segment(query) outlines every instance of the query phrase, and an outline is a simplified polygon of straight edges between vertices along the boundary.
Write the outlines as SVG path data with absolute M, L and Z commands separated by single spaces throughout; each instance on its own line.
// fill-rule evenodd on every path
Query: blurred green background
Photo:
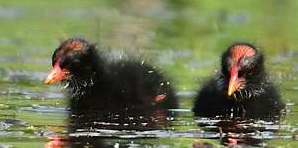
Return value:
M 0 143 L 22 147 L 27 143 L 27 147 L 44 145 L 46 138 L 37 135 L 42 132 L 50 132 L 65 133 L 65 115 L 53 113 L 43 114 L 21 111 L 25 107 L 44 106 L 65 107 L 65 102 L 59 88 L 54 86 L 50 87 L 43 85 L 42 81 L 50 68 L 51 56 L 53 51 L 61 41 L 70 37 L 83 37 L 95 43 L 103 50 L 112 51 L 124 51 L 141 57 L 156 65 L 173 80 L 178 92 L 195 92 L 207 78 L 214 74 L 219 65 L 220 54 L 234 41 L 241 41 L 253 43 L 265 53 L 267 59 L 266 65 L 271 77 L 280 89 L 284 100 L 293 106 L 290 112 L 284 121 L 288 125 L 297 126 L 298 120 L 297 108 L 298 82 L 297 78 L 298 66 L 298 1 L 292 0 L 200 0 L 90 0 L 53 0 L 49 1 L 31 0 L 22 1 L 16 0 L 0 1 L 0 118 L 4 120 L 12 118 L 26 122 L 25 125 L 6 128 L 0 128 Z M 275 140 L 268 143 L 292 146 L 296 144 L 296 139 L 285 142 Z M 192 98 L 180 101 L 181 108 L 192 108 Z M 189 140 L 180 140 L 182 146 L 189 147 Z M 1 132 L 8 132 L 3 136 Z M 295 130 L 292 134 L 297 136 Z
M 278 54 L 297 49 L 298 29 L 296 29 L 298 22 L 296 20 L 297 14 L 298 2 L 289 0 L 284 0 L 260 1 L 256 0 L 242 1 L 229 1 L 195 0 L 143 0 L 139 1 L 135 0 L 128 0 L 124 1 L 120 0 L 68 1 L 40 1 L 30 0 L 23 2 L 11 0 L 12 1 L 1 1 L 1 10 L 0 14 L 1 20 L 1 33 L 2 37 L 0 47 L 2 56 L 7 56 L 16 57 L 15 62 L 11 63 L 0 63 L 6 67 L 18 69 L 43 71 L 49 68 L 43 64 L 50 60 L 51 53 L 62 40 L 71 37 L 83 37 L 98 44 L 105 49 L 123 49 L 134 53 L 139 52 L 150 52 L 154 54 L 145 54 L 155 57 L 166 54 L 164 63 L 169 64 L 163 67 L 171 72 L 169 73 L 181 82 L 191 78 L 189 76 L 205 75 L 210 72 L 210 66 L 193 68 L 198 65 L 207 65 L 218 59 L 221 52 L 230 44 L 235 41 L 246 41 L 255 44 L 262 49 L 269 57 Z M 180 57 L 171 62 L 165 61 L 169 58 L 175 58 L 167 55 L 172 54 L 165 50 L 173 50 L 178 53 L 180 52 Z M 189 63 L 194 60 L 194 67 L 186 67 L 185 63 Z M 182 58 L 188 55 L 189 58 Z M 186 73 L 181 71 L 189 71 Z

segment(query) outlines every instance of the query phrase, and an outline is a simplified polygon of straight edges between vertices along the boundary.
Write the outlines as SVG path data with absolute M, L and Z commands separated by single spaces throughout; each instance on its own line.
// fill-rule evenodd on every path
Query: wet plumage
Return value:
M 175 97 L 174 92 L 167 79 L 160 73 L 158 69 L 138 60 L 129 58 L 118 60 L 109 60 L 105 53 L 96 49 L 95 45 L 91 44 L 85 40 L 76 38 L 64 41 L 54 52 L 52 60 L 53 69 L 44 83 L 50 84 L 58 82 L 62 82 L 65 86 L 67 92 L 71 99 L 70 106 L 72 113 L 93 112 L 100 112 L 104 110 L 139 109 L 155 107 L 168 108 L 174 108 L 178 106 Z
M 203 85 L 196 98 L 193 110 L 196 116 L 213 117 L 219 116 L 224 117 L 234 117 L 249 118 L 269 120 L 276 119 L 280 116 L 281 112 L 285 105 L 280 99 L 280 95 L 278 91 L 267 77 L 264 66 L 264 56 L 253 46 L 246 43 L 236 43 L 231 46 L 222 54 L 221 70 L 217 75 Z

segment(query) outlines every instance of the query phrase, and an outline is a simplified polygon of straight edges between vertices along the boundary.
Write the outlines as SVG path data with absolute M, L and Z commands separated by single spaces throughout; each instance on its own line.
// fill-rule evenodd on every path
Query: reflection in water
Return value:
M 99 129 L 120 130 L 146 130 L 161 129 L 167 127 L 169 121 L 167 119 L 169 113 L 164 109 L 157 109 L 155 110 L 126 110 L 114 112 L 110 111 L 95 112 L 84 114 L 77 115 L 71 114 L 69 121 L 69 129 L 70 133 L 82 131 L 85 132 L 93 132 Z
M 259 120 L 224 119 L 220 118 L 196 118 L 192 124 L 193 119 L 191 110 L 179 110 L 169 110 L 171 111 L 160 110 L 149 112 L 123 112 L 98 114 L 93 116 L 83 117 L 74 116 L 70 117 L 70 130 L 66 141 L 73 147 L 83 147 L 81 146 L 98 147 L 102 146 L 109 147 L 117 146 L 124 147 L 128 147 L 132 145 L 146 146 L 145 145 L 144 141 L 149 140 L 154 141 L 155 138 L 158 141 L 169 138 L 169 139 L 182 137 L 185 138 L 193 138 L 193 147 L 204 146 L 212 146 L 212 144 L 206 143 L 203 139 L 218 139 L 223 145 L 230 146 L 266 146 L 267 140 L 278 139 L 292 139 L 290 132 L 295 129 L 289 125 L 278 122 L 280 121 L 271 122 Z M 151 146 L 161 146 L 159 142 L 155 143 L 149 142 Z M 178 127 L 187 127 L 186 129 L 182 130 Z M 97 115 L 97 119 L 93 117 Z
M 82 147 L 86 146 L 91 147 L 102 147 L 107 145 L 104 142 L 103 138 L 121 138 L 125 139 L 146 138 L 153 138 L 161 134 L 164 129 L 168 127 L 169 123 L 172 118 L 170 118 L 170 114 L 167 110 L 163 109 L 159 109 L 151 110 L 146 109 L 142 110 L 127 111 L 118 112 L 104 111 L 96 113 L 92 113 L 77 115 L 70 115 L 69 120 L 69 129 L 68 138 L 64 137 L 54 136 L 49 138 L 50 141 L 46 144 L 47 148 L 74 147 Z
M 45 148 L 75 148 L 88 147 L 92 147 L 97 148 L 106 147 L 102 141 L 102 140 L 96 137 L 68 137 L 68 138 L 60 136 L 52 136 L 54 137 L 49 137 L 49 142 L 46 143 Z
M 285 139 L 290 138 L 292 138 L 287 136 L 280 133 L 278 132 L 281 130 L 286 130 L 290 127 L 288 125 L 284 125 L 282 124 L 278 121 L 271 122 L 259 120 L 252 120 L 230 119 L 226 120 L 220 119 L 201 118 L 197 120 L 198 126 L 200 126 L 202 130 L 206 131 L 207 132 L 212 132 L 219 133 L 219 138 L 222 144 L 227 145 L 243 145 L 260 146 L 264 146 L 266 145 L 265 140 L 272 139 L 283 138 Z
M 138 138 L 138 136 L 143 134 L 138 134 L 138 132 L 147 131 L 158 130 L 162 130 L 168 127 L 170 120 L 169 116 L 169 112 L 165 109 L 148 109 L 144 108 L 144 110 L 134 110 L 110 111 L 103 111 L 95 113 L 95 112 L 91 113 L 76 115 L 71 115 L 69 119 L 69 138 L 71 145 L 80 146 L 87 145 L 97 147 L 102 145 L 99 138 L 111 138 L 115 137 L 122 138 Z
M 69 140 L 67 138 L 60 136 L 56 136 L 56 135 L 48 138 L 49 140 L 50 141 L 46 143 L 45 148 L 65 148 L 70 146 L 69 144 Z

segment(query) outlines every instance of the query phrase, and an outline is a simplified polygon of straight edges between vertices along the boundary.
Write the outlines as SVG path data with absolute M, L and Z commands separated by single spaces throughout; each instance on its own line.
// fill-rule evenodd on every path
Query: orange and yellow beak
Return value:
M 67 70 L 61 69 L 59 65 L 57 64 L 56 63 L 53 67 L 53 68 L 48 75 L 45 81 L 43 82 L 46 84 L 53 84 L 61 81 L 66 79 L 69 73 Z
M 234 94 L 234 92 L 238 90 L 240 86 L 240 84 L 238 76 L 238 68 L 237 66 L 233 66 L 230 71 L 230 77 L 228 89 L 228 96 L 232 96 L 230 95 Z

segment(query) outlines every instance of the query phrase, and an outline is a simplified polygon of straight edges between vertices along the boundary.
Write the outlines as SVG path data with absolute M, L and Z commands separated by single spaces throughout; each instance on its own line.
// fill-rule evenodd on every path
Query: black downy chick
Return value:
M 145 111 L 154 108 L 160 108 L 164 109 L 177 108 L 177 102 L 176 97 L 169 81 L 155 68 L 140 61 L 132 59 L 113 60 L 109 60 L 107 56 L 102 52 L 97 51 L 96 46 L 83 39 L 77 38 L 72 38 L 61 43 L 61 44 L 55 51 L 52 58 L 52 64 L 53 68 L 44 82 L 47 84 L 53 84 L 59 82 L 64 84 L 70 98 L 70 109 L 72 114 L 77 115 L 83 115 L 96 114 L 92 118 L 98 115 L 105 116 L 104 111 L 117 111 L 121 113 L 123 110 L 127 111 L 131 110 L 135 114 L 144 114 Z M 91 121 L 96 119 L 90 119 Z
M 273 85 L 267 78 L 264 66 L 264 57 L 254 46 L 246 43 L 235 43 L 228 48 L 222 55 L 221 70 L 218 75 L 217 75 L 204 85 L 199 92 L 196 98 L 193 110 L 196 116 L 211 117 L 221 116 L 222 117 L 236 117 L 269 120 L 277 119 L 281 114 L 281 110 L 285 107 L 284 103 L 280 99 L 280 94 Z

